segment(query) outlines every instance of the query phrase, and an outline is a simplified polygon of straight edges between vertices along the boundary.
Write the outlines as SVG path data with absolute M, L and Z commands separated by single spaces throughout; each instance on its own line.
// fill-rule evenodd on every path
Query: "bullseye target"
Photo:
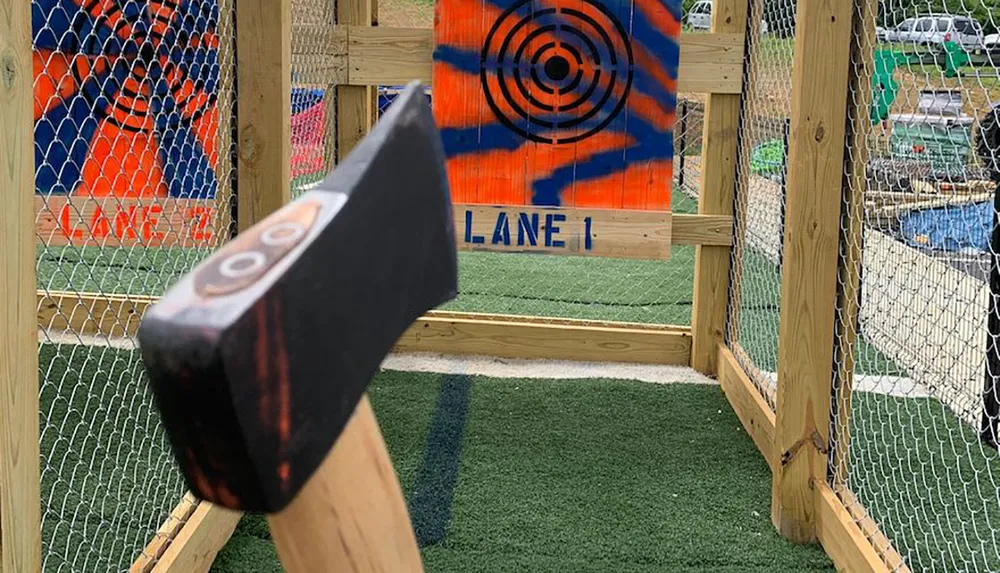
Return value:
M 680 42 L 681 0 L 435 0 L 432 106 L 444 147 L 451 197 L 457 203 L 647 210 L 670 210 Z
M 541 5 L 535 0 L 521 0 L 506 9 L 491 27 L 482 48 L 480 78 L 487 103 L 500 122 L 526 139 L 541 143 L 562 144 L 580 141 L 601 131 L 618 116 L 625 104 L 632 84 L 634 63 L 631 45 L 624 26 L 609 9 L 594 0 L 583 0 L 578 7 Z

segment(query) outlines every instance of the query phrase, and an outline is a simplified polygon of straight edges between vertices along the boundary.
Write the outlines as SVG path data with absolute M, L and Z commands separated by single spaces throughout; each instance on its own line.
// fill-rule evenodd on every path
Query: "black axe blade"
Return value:
M 401 94 L 363 141 L 321 184 L 247 230 L 184 276 L 143 318 L 137 337 L 154 396 L 174 453 L 191 491 L 202 499 L 236 510 L 274 512 L 284 509 L 330 451 L 384 357 L 407 328 L 424 312 L 454 298 L 457 293 L 457 261 L 452 212 L 441 140 L 423 91 L 414 82 Z

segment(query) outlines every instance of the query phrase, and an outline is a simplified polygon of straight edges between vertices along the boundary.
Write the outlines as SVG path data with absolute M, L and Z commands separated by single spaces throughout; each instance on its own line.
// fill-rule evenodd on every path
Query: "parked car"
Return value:
M 686 22 L 693 30 L 709 30 L 711 26 L 712 12 L 712 0 L 699 0 L 693 5 L 686 18 Z M 768 25 L 766 21 L 761 20 L 761 34 L 766 34 L 768 31 Z
M 945 42 L 952 41 L 957 43 L 967 50 L 975 50 L 980 48 L 984 41 L 982 25 L 972 18 L 947 14 L 928 14 L 905 20 L 896 27 L 886 30 L 885 37 L 886 41 L 891 42 L 907 43 L 932 47 L 941 47 Z

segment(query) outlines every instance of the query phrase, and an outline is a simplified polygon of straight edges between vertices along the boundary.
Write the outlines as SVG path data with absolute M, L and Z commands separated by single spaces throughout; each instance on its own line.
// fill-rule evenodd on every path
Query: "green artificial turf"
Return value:
M 148 391 L 138 352 L 91 346 L 43 344 L 40 348 L 40 397 L 42 550 L 45 573 L 98 573 L 127 570 L 185 492 Z
M 453 438 L 431 421 L 442 384 L 439 377 L 389 372 L 377 376 L 370 396 L 411 507 L 411 517 L 418 532 L 443 528 L 444 536 L 425 543 L 422 551 L 427 571 L 578 571 L 582 572 L 711 571 L 825 571 L 833 568 L 820 548 L 793 546 L 778 537 L 769 521 L 770 472 L 716 386 L 662 385 L 612 380 L 560 381 L 506 380 L 474 378 L 468 386 L 468 407 L 450 512 L 444 512 L 448 497 L 433 489 L 448 479 L 423 478 L 420 462 L 426 457 L 433 472 L 447 465 L 447 455 L 427 453 L 441 446 L 426 439 L 429 434 Z M 281 571 L 262 516 L 246 516 L 212 568 L 217 573 Z M 439 498 L 437 506 L 417 499 Z

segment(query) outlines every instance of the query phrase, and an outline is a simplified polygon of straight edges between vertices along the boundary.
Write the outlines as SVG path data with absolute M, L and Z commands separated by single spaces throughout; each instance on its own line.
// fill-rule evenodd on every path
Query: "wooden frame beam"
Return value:
M 424 28 L 369 27 L 360 22 L 348 22 L 341 20 L 337 26 L 326 28 L 313 25 L 295 26 L 293 33 L 293 54 L 298 75 L 293 80 L 296 84 L 319 85 L 329 82 L 353 86 L 402 85 L 416 79 L 429 86 L 432 81 L 433 30 Z M 725 31 L 682 35 L 678 85 L 678 92 L 740 94 L 744 38 L 742 27 L 730 26 Z M 318 54 L 315 46 L 326 46 Z
M 36 327 L 30 317 L 35 281 L 34 203 L 33 78 L 31 32 L 31 3 L 24 0 L 0 0 L 0 194 L 4 208 L 0 221 L 0 365 L 0 464 L 0 572 L 9 573 L 41 571 L 40 472 L 38 357 Z
M 733 36 L 739 39 L 740 73 L 735 75 L 737 89 L 732 92 L 717 90 L 709 96 L 706 103 L 703 131 L 702 162 L 698 214 L 733 217 L 737 153 L 737 142 L 742 82 L 743 50 L 744 34 L 747 28 L 747 2 L 743 0 L 717 0 L 713 6 L 712 33 Z M 692 368 L 711 377 L 717 372 L 716 347 L 724 338 L 729 287 L 730 263 L 732 248 L 728 246 L 700 246 L 696 249 L 692 314 Z
M 236 51 L 237 67 L 237 94 L 238 158 L 237 175 L 238 228 L 241 233 L 290 201 L 291 172 L 290 157 L 291 78 L 288 71 L 291 67 L 291 0 L 243 0 L 236 11 L 237 41 Z
M 214 212 L 215 208 L 200 200 L 188 199 L 126 199 L 104 202 L 85 197 L 54 197 L 34 196 L 35 232 L 37 243 L 52 246 L 68 245 L 118 247 L 132 246 L 189 248 L 216 242 L 225 236 L 225 229 L 217 228 L 215 222 L 222 218 Z M 525 206 L 511 206 L 502 208 L 513 213 L 530 210 L 540 212 L 591 215 L 611 221 L 643 221 L 647 231 L 661 229 L 664 216 L 670 218 L 668 245 L 706 245 L 728 247 L 732 244 L 732 217 L 725 215 L 680 214 L 669 212 L 555 209 Z M 648 242 L 640 225 L 630 225 L 617 236 L 630 244 L 629 251 Z M 454 208 L 457 238 L 461 249 L 463 239 L 464 209 L 487 210 L 496 209 L 488 206 L 455 204 Z M 510 221 L 512 231 L 516 236 L 518 220 Z
M 690 355 L 690 332 L 686 327 L 472 313 L 432 311 L 417 321 L 398 341 L 396 351 L 453 354 L 477 354 L 512 357 L 686 365 Z M 158 298 L 134 296 L 106 296 L 94 293 L 55 292 L 37 291 L 37 325 L 42 329 L 112 337 L 133 337 L 146 310 Z
M 886 573 L 890 571 L 901 573 L 910 573 L 907 565 L 874 521 L 869 518 L 851 492 L 845 488 L 834 492 L 824 479 L 816 481 L 806 500 L 813 506 L 817 516 L 817 538 L 839 571 Z M 719 378 L 722 389 L 737 416 L 772 470 L 772 480 L 781 466 L 773 440 L 776 431 L 775 416 L 731 351 L 722 344 L 718 345 Z M 846 504 L 842 498 L 849 500 Z
M 833 373 L 835 321 L 847 113 L 849 103 L 850 49 L 853 32 L 853 2 L 806 1 L 797 3 L 793 71 L 784 240 L 781 283 L 775 444 L 780 462 L 772 484 L 772 521 L 781 535 L 794 542 L 805 543 L 816 541 L 816 506 L 812 501 L 815 485 L 827 479 Z

